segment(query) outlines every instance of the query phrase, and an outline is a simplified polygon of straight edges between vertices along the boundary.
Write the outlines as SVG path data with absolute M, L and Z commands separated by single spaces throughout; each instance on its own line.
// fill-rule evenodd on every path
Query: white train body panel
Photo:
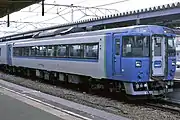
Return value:
M 94 78 L 103 78 L 105 77 L 104 60 L 104 49 L 105 51 L 104 45 L 105 35 L 101 35 L 97 36 L 91 36 L 68 38 L 58 38 L 54 39 L 50 38 L 48 38 L 53 40 L 44 40 L 25 42 L 18 42 L 13 45 L 13 47 L 19 47 L 44 45 L 49 45 L 64 44 L 68 44 L 87 43 L 99 43 L 99 58 L 97 61 L 97 62 L 78 60 L 77 61 L 69 58 L 69 60 L 65 59 L 65 60 L 60 59 L 46 58 L 26 57 L 12 57 L 12 65 L 15 66 L 19 66 L 37 69 L 41 69 L 49 71 L 54 71 L 68 73 L 81 75 L 90 76 Z

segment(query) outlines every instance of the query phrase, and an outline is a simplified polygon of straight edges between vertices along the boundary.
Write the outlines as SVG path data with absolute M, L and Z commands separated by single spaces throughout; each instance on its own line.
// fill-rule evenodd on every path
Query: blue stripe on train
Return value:
M 98 62 L 98 59 L 85 59 L 71 58 L 61 58 L 47 57 L 36 57 L 22 56 L 14 56 L 14 58 L 18 58 L 27 59 L 35 59 L 48 60 L 58 60 L 71 61 L 84 62 Z

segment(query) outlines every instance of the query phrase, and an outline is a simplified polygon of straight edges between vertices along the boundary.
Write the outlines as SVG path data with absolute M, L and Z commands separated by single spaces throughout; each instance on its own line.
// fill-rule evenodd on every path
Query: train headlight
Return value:
M 141 82 L 140 87 L 143 88 L 143 84 Z
M 168 85 L 171 85 L 171 81 L 168 81 Z
M 136 63 L 136 67 L 141 67 L 142 66 L 142 62 L 140 60 L 136 60 L 136 61 L 135 65 Z
M 171 86 L 175 85 L 174 84 L 174 81 L 171 81 Z
M 146 84 L 145 82 L 144 87 L 148 88 L 146 87 L 148 86 L 147 83 Z
M 139 84 L 136 84 L 136 89 L 139 89 Z
M 176 65 L 176 61 L 174 60 L 172 60 L 172 66 L 175 66 Z

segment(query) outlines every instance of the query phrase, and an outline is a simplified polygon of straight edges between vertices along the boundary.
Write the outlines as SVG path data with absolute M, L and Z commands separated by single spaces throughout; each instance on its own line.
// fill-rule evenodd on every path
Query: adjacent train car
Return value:
M 142 95 L 161 95 L 173 91 L 173 81 L 176 68 L 176 56 L 175 43 L 174 39 L 175 35 L 172 29 L 166 27 L 153 25 L 140 25 L 138 26 L 134 26 L 101 30 L 95 31 L 73 33 L 42 38 L 32 38 L 32 40 L 13 41 L 1 42 L 0 44 L 1 54 L 0 61 L 2 66 L 11 72 L 19 72 L 22 74 L 40 77 L 48 80 L 63 81 L 83 85 L 87 83 L 92 88 L 100 88 L 107 89 L 111 91 L 125 91 L 126 94 L 135 96 Z

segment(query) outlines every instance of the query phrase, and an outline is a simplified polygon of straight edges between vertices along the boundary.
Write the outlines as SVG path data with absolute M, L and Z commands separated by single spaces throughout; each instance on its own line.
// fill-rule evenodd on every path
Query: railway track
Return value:
M 180 104 L 170 101 L 164 100 L 166 101 L 152 102 L 147 102 L 143 104 L 147 107 L 149 107 L 157 110 L 158 109 L 163 111 L 167 111 L 172 113 L 179 114 L 180 116 Z

